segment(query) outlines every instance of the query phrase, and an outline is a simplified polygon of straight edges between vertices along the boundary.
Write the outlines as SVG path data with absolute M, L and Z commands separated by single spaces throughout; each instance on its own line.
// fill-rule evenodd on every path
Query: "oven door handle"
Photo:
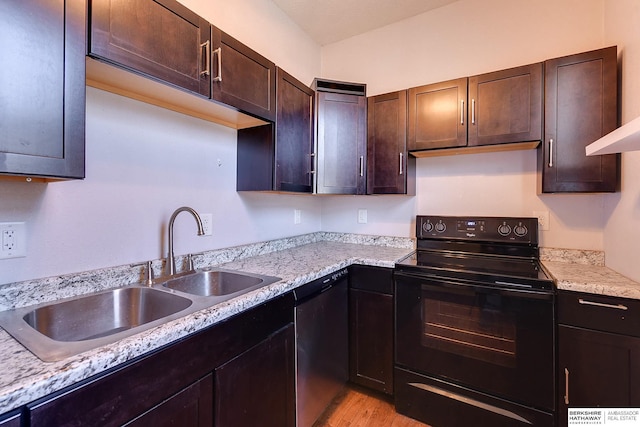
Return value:
M 553 291 L 543 291 L 531 289 L 530 287 L 522 288 L 517 287 L 509 288 L 504 288 L 505 285 L 512 286 L 516 285 L 511 282 L 496 282 L 497 286 L 495 287 L 488 285 L 465 282 L 450 278 L 440 276 L 424 274 L 416 274 L 395 271 L 395 275 L 397 279 L 396 282 L 401 284 L 411 280 L 411 285 L 420 285 L 422 289 L 441 290 L 445 289 L 448 291 L 468 294 L 475 293 L 498 294 L 520 298 L 528 299 L 549 300 L 553 299 Z

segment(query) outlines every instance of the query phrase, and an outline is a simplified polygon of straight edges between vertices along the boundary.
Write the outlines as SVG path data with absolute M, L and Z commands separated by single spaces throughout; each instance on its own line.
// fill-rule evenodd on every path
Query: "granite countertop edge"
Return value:
M 226 268 L 280 277 L 280 281 L 232 299 L 169 322 L 111 344 L 56 362 L 43 362 L 26 349 L 5 331 L 0 328 L 0 414 L 7 412 L 161 347 L 193 333 L 218 323 L 236 314 L 265 302 L 313 280 L 353 264 L 360 264 L 392 268 L 396 262 L 413 250 L 412 240 L 407 238 L 364 238 L 345 236 L 341 239 L 335 233 L 318 239 L 302 240 L 300 245 L 286 245 L 275 250 L 258 250 L 254 248 L 230 248 L 231 252 L 249 252 L 251 256 L 217 256 L 212 259 L 208 253 L 200 257 L 197 267 L 214 265 Z M 95 290 L 118 284 L 116 279 L 108 285 L 96 285 Z M 72 288 L 80 286 L 82 281 L 75 278 Z M 86 293 L 86 289 L 73 289 L 79 294 Z M 69 296 L 67 288 L 62 297 Z M 28 296 L 25 300 L 34 303 Z M 220 259 L 228 262 L 219 263 Z

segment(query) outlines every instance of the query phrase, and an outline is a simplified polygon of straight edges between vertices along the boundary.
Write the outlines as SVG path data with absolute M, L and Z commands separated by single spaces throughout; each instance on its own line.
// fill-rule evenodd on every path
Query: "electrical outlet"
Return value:
M 301 210 L 297 209 L 294 209 L 294 224 L 300 224 L 301 222 Z
M 0 223 L 0 259 L 5 259 L 22 257 L 26 257 L 26 228 L 24 222 L 17 222 L 13 223 Z
M 367 209 L 359 209 L 358 212 L 358 223 L 364 224 L 367 223 L 368 218 L 367 217 Z
M 533 215 L 538 218 L 538 224 L 539 230 L 544 231 L 550 230 L 549 229 L 549 211 L 535 211 L 534 210 Z
M 200 216 L 202 223 L 204 231 L 204 235 L 207 236 L 211 236 L 212 234 L 212 222 L 213 218 L 211 213 L 203 213 L 205 214 L 200 214 Z

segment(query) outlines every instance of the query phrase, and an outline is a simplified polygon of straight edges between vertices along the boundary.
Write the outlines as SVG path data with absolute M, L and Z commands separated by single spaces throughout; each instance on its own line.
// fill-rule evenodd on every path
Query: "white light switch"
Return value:
M 358 223 L 364 224 L 367 223 L 368 220 L 367 215 L 367 209 L 359 209 L 358 212 Z

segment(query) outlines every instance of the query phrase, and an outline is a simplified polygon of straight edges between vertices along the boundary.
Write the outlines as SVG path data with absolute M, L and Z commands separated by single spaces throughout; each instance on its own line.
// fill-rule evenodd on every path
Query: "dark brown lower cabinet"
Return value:
M 570 292 L 560 292 L 558 303 L 559 316 L 558 339 L 558 400 L 559 426 L 568 426 L 569 410 L 581 408 L 640 408 L 640 340 L 638 326 L 640 319 L 640 301 Z M 629 335 L 629 331 L 634 331 L 636 336 Z
M 295 425 L 295 392 L 293 380 L 294 334 L 294 325 L 288 325 L 269 338 L 215 370 L 215 426 L 249 426 L 254 425 L 284 427 Z
M 350 381 L 357 384 L 391 395 L 393 394 L 393 326 L 394 322 L 393 301 L 393 288 L 392 269 L 380 267 L 353 265 L 349 272 L 350 288 L 349 294 L 350 302 L 349 312 L 350 324 Z
M 0 417 L 0 427 L 21 427 L 21 411 L 17 410 L 19 411 L 14 411 L 8 414 L 6 414 Z
M 85 425 L 116 426 L 172 426 L 253 425 L 249 423 L 236 423 L 236 420 L 248 419 L 264 421 L 273 419 L 276 425 L 285 426 L 295 423 L 294 400 L 293 300 L 290 294 L 258 306 L 181 340 L 27 405 L 24 413 L 31 427 Z

